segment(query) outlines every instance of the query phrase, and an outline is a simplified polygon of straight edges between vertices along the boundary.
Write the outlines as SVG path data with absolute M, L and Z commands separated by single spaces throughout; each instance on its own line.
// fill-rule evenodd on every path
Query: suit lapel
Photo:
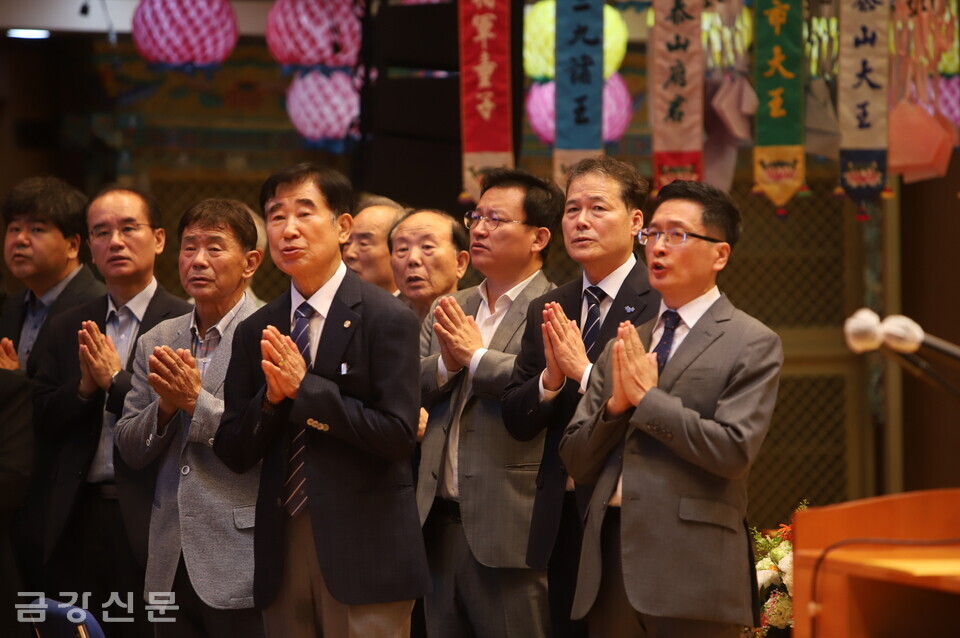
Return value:
M 361 303 L 360 281 L 352 271 L 348 270 L 333 299 L 328 316 L 325 320 L 312 369 L 327 378 L 334 378 L 341 373 L 340 366 L 345 350 L 361 320 L 361 315 L 356 309 Z
M 239 324 L 256 309 L 255 305 L 248 295 L 245 299 L 236 316 L 221 336 L 220 344 L 214 354 L 213 358 L 204 374 L 203 385 L 212 395 L 217 395 L 223 384 L 229 363 L 230 357 L 220 354 L 225 352 L 224 347 L 229 350 L 232 343 L 234 332 Z M 182 347 L 189 347 L 189 333 L 187 337 L 188 345 Z
M 667 362 L 657 386 L 669 393 L 678 379 L 689 366 L 718 338 L 724 333 L 724 323 L 729 320 L 732 310 L 732 306 L 726 297 L 721 297 L 707 311 L 690 331 Z
M 623 321 L 629 321 L 635 324 L 650 302 L 648 293 L 650 289 L 646 267 L 638 258 L 637 262 L 628 274 L 620 288 L 602 324 L 598 338 L 599 343 L 605 344 L 616 336 L 619 324 Z M 599 357 L 599 352 L 595 355 Z
M 489 345 L 490 349 L 505 352 L 510 342 L 518 332 L 526 317 L 528 305 L 534 299 L 548 291 L 550 284 L 541 270 L 521 292 L 513 302 L 497 329 Z

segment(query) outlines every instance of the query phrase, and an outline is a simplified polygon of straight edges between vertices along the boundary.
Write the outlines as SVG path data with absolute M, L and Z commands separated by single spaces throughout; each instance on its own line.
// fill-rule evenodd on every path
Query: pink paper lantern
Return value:
M 618 73 L 613 73 L 605 83 L 603 93 L 603 116 L 602 133 L 604 142 L 615 142 L 625 134 L 633 115 L 632 99 L 625 82 Z M 555 82 L 531 84 L 526 100 L 526 110 L 530 125 L 536 135 L 546 144 L 552 144 L 555 139 Z
M 352 0 L 277 0 L 268 12 L 266 35 L 268 47 L 273 57 L 283 65 L 313 66 L 317 65 L 351 67 L 356 65 L 361 43 L 361 20 Z
M 229 0 L 141 0 L 134 13 L 132 21 L 132 37 L 139 52 L 148 62 L 176 66 L 190 65 L 204 67 L 222 63 L 234 49 L 238 39 L 237 20 Z
M 353 78 L 346 73 L 336 72 L 327 75 L 317 72 L 297 76 L 288 88 L 286 106 L 288 114 L 295 127 L 302 136 L 313 142 L 336 140 L 342 140 L 352 135 L 359 117 L 360 97 Z
M 956 125 L 960 127 L 960 75 L 949 77 L 940 76 L 940 110 L 946 116 Z

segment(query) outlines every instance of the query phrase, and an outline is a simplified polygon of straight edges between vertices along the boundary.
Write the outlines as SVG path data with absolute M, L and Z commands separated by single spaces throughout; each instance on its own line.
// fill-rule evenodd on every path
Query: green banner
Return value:
M 755 28 L 756 38 L 754 64 L 754 79 L 759 105 L 756 115 L 756 146 L 773 146 L 799 145 L 803 143 L 803 34 L 803 5 L 797 0 L 755 0 Z

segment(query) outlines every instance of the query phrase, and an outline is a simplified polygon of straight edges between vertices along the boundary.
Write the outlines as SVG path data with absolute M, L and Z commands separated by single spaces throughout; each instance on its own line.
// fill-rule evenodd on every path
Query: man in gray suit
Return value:
M 464 636 L 533 638 L 548 635 L 548 610 L 545 572 L 528 568 L 525 558 L 544 434 L 523 442 L 512 438 L 502 423 L 500 398 L 520 349 L 528 302 L 554 288 L 541 271 L 551 232 L 561 215 L 563 196 L 557 187 L 518 170 L 499 169 L 486 176 L 478 206 L 464 217 L 470 232 L 470 251 L 474 266 L 487 277 L 480 285 L 437 299 L 421 330 L 421 387 L 423 402 L 430 414 L 423 442 L 416 498 L 427 546 L 433 589 L 425 598 L 428 636 L 435 638 Z
M 778 336 L 758 321 L 735 308 L 715 284 L 740 234 L 740 212 L 725 193 L 700 182 L 675 182 L 660 190 L 660 205 L 639 238 L 646 250 L 651 285 L 663 295 L 658 317 L 637 328 L 624 321 L 594 367 L 587 392 L 561 441 L 560 456 L 576 481 L 595 485 L 587 513 L 573 617 L 587 617 L 591 637 L 611 636 L 710 638 L 739 636 L 742 625 L 756 625 L 756 580 L 746 522 L 748 473 L 766 435 L 774 407 L 783 353 Z
M 263 256 L 256 248 L 257 231 L 247 206 L 235 200 L 205 199 L 188 209 L 179 222 L 179 271 L 183 289 L 197 301 L 194 312 L 158 324 L 138 340 L 132 387 L 125 400 L 123 416 L 115 426 L 115 442 L 125 462 L 138 470 L 162 457 L 152 510 L 144 597 L 148 603 L 157 603 L 157 594 L 172 592 L 180 609 L 169 614 L 176 622 L 154 623 L 155 636 L 176 638 L 209 637 L 236 638 L 264 636 L 260 612 L 253 609 L 253 526 L 260 471 L 258 466 L 237 476 L 215 456 L 212 447 L 223 410 L 223 384 L 230 357 L 234 330 L 257 306 L 246 289 Z

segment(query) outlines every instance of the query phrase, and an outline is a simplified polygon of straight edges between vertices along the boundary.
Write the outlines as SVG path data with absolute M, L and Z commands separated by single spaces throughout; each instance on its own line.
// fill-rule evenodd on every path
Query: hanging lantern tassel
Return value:
M 892 199 L 896 196 L 893 191 L 888 184 L 882 190 L 880 195 L 882 199 L 888 200 Z
M 151 64 L 166 68 L 190 71 L 197 69 L 210 70 L 221 64 L 232 52 L 238 40 L 237 20 L 229 0 L 142 0 L 134 12 L 131 31 L 133 40 L 140 54 Z
M 859 202 L 856 217 L 857 221 L 861 222 L 865 222 L 870 220 L 869 210 L 864 202 Z
M 356 138 L 359 115 L 360 96 L 354 80 L 350 75 L 340 72 L 331 73 L 329 77 L 319 72 L 310 72 L 296 77 L 288 88 L 286 106 L 289 117 L 297 130 L 312 145 L 337 153 L 344 152 L 347 142 Z
M 778 219 L 784 219 L 787 215 L 788 214 L 786 209 L 785 206 L 777 206 L 775 213 Z

